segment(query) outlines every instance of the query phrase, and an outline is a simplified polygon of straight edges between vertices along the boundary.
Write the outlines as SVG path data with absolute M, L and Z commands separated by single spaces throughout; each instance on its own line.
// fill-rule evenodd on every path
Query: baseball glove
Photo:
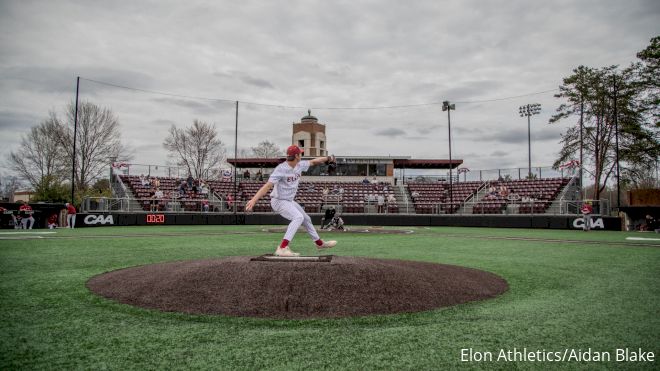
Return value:
M 329 168 L 334 170 L 337 166 L 336 159 L 334 155 L 329 155 L 331 156 L 327 156 L 326 164 Z

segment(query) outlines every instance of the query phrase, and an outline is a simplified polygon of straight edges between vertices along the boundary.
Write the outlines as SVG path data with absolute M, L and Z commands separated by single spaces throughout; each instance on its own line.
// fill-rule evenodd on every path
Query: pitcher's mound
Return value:
M 233 257 L 220 259 L 174 262 L 134 267 L 105 273 L 91 278 L 86 284 L 90 290 L 104 297 L 135 306 L 171 312 L 290 319 L 344 317 L 422 311 L 495 297 L 508 289 L 507 281 L 494 274 L 474 269 L 456 266 L 412 261 L 389 260 L 334 256 L 330 262 L 251 261 L 251 257 Z

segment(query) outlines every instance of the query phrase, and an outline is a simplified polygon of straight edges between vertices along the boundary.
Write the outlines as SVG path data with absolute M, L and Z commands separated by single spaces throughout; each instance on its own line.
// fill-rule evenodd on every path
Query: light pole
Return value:
M 527 116 L 528 122 L 528 179 L 532 179 L 531 162 L 531 131 L 530 116 L 539 114 L 541 109 L 541 105 L 537 103 L 533 104 L 529 104 L 525 105 L 519 107 L 519 112 L 521 117 Z
M 447 111 L 448 116 L 449 150 L 449 179 L 450 183 L 449 192 L 449 199 L 453 206 L 453 197 L 452 190 L 453 186 L 452 182 L 452 167 L 451 142 L 451 130 L 450 111 L 455 109 L 455 104 L 450 104 L 449 101 L 443 101 L 442 111 Z M 450 208 L 451 210 L 451 205 Z

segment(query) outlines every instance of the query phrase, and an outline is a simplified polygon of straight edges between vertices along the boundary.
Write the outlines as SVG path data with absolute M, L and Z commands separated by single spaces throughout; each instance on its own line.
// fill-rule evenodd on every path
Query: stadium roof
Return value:
M 447 159 L 412 159 L 404 157 L 399 157 L 395 158 L 391 157 L 343 157 L 337 156 L 339 164 L 342 158 L 357 160 L 371 160 L 375 159 L 390 160 L 393 162 L 394 168 L 417 169 L 450 169 L 450 161 Z M 232 165 L 241 168 L 274 168 L 286 159 L 282 158 L 250 158 L 228 159 L 227 162 Z M 451 164 L 451 168 L 456 168 L 463 163 L 463 159 L 452 159 Z
M 393 160 L 395 168 L 418 169 L 449 169 L 451 163 L 451 168 L 453 169 L 459 166 L 463 163 L 463 159 L 452 159 L 451 162 L 447 159 L 395 159 Z

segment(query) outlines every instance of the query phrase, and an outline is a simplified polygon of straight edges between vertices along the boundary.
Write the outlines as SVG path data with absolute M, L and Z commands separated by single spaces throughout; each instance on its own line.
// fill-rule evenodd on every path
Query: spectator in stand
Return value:
M 159 203 L 164 199 L 164 195 L 163 191 L 158 188 L 157 188 L 152 198 L 153 198 L 152 202 L 151 209 L 152 212 L 157 211 L 159 211 Z
M 367 177 L 365 177 L 362 182 L 364 184 L 368 184 L 370 183 Z
M 243 175 L 243 178 L 247 180 L 249 180 L 251 175 L 249 169 L 246 169 Z
M 325 185 L 322 191 L 322 194 L 324 197 L 328 195 L 329 193 L 329 188 L 326 186 Z
M 33 214 L 33 210 L 31 206 L 29 206 L 27 202 L 23 201 L 23 203 L 19 208 L 19 213 L 22 218 L 21 221 L 23 230 L 24 229 L 28 229 L 32 229 L 34 224 L 35 220 L 32 214 Z M 29 224 L 29 228 L 28 228 L 28 224 Z
M 149 186 L 149 180 L 143 175 L 145 174 L 141 174 L 139 178 L 140 182 L 142 186 Z
M 263 181 L 263 175 L 261 169 L 256 173 L 256 179 L 260 181 Z
M 218 196 L 218 200 L 216 201 L 220 202 L 215 204 L 218 205 L 219 205 L 220 210 L 218 210 L 218 208 L 216 205 L 215 210 L 215 211 L 222 211 L 222 208 L 223 210 L 225 204 L 224 201 L 224 195 L 221 193 L 219 193 Z
M 343 195 L 344 191 L 343 187 L 340 186 L 338 189 L 338 193 L 339 195 Z
M 186 181 L 182 180 L 178 188 L 179 197 L 184 197 L 187 191 L 187 185 Z
M 378 194 L 377 198 L 378 212 L 379 213 L 384 213 L 385 209 L 385 198 L 383 194 Z
M 233 207 L 234 201 L 233 197 L 230 192 L 228 195 L 227 193 L 226 201 L 227 207 L 229 210 L 233 210 Z
M 497 192 L 497 190 L 495 186 L 491 184 L 490 183 L 488 189 L 487 194 L 490 195 L 495 195 Z
M 192 174 L 189 173 L 189 174 L 186 180 L 187 185 L 187 189 L 192 189 L 194 182 L 194 177 L 193 179 Z
M 51 214 L 49 218 L 47 220 L 47 225 L 49 229 L 54 229 L 58 227 L 57 224 L 58 217 L 57 214 Z
M 203 181 L 201 181 L 200 191 L 200 195 L 201 194 L 205 196 L 209 194 L 209 186 Z
M 73 229 L 75 228 L 77 210 L 76 209 L 73 205 L 69 203 L 65 203 L 65 207 L 67 212 L 67 227 Z
M 509 193 L 509 191 L 507 187 L 503 185 L 500 187 L 499 194 L 502 198 L 506 199 Z
M 420 195 L 417 191 L 413 191 L 411 194 L 412 198 L 415 199 L 419 197 Z
M 397 201 L 394 195 L 393 194 L 389 194 L 387 198 L 387 207 L 389 208 L 397 205 Z
M 152 188 L 156 189 L 160 188 L 160 182 L 159 178 L 155 177 L 153 177 L 151 183 Z

